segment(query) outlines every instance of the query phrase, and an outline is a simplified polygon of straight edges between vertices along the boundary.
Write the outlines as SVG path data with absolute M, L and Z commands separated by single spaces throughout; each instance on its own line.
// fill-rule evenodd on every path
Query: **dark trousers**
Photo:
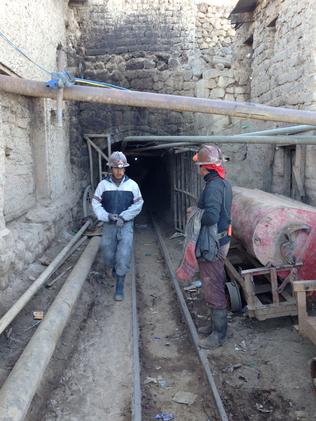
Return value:
M 205 299 L 208 304 L 214 309 L 226 309 L 227 303 L 225 293 L 225 286 L 226 276 L 224 266 L 224 260 L 228 252 L 230 243 L 228 243 L 220 248 L 219 254 L 215 260 L 211 262 L 202 259 L 198 261 L 200 273 L 202 284 L 202 291 Z

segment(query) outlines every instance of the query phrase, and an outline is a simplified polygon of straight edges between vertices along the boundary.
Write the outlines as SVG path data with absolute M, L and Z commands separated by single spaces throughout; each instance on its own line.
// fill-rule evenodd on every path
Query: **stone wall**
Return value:
M 303 0 L 299 2 L 292 0 L 259 0 L 253 13 L 243 13 L 232 18 L 239 23 L 234 44 L 234 54 L 235 58 L 233 66 L 239 71 L 243 81 L 248 82 L 245 86 L 245 92 L 251 101 L 270 105 L 302 109 L 315 109 L 315 94 L 314 85 L 316 68 L 315 63 L 315 26 L 316 12 L 313 1 Z M 279 148 L 267 147 L 267 155 L 266 162 L 270 161 L 269 178 L 271 182 L 269 190 L 273 192 L 289 195 L 315 205 L 316 201 L 316 172 L 313 168 L 312 161 L 315 156 L 315 147 L 309 146 L 305 148 Z M 295 179 L 298 173 L 305 190 L 299 189 Z M 262 158 L 262 146 L 258 154 L 254 155 L 253 159 L 259 162 Z M 263 128 L 271 128 L 277 125 L 267 122 Z
M 170 94 L 205 97 L 205 95 L 220 98 L 223 87 L 232 84 L 230 68 L 231 54 L 230 46 L 234 32 L 227 18 L 230 10 L 218 5 L 216 1 L 199 2 L 191 0 L 166 0 L 160 1 L 138 0 L 107 1 L 91 0 L 86 5 L 75 8 L 81 30 L 80 50 L 84 55 L 77 54 L 77 67 L 81 69 L 85 78 L 108 82 L 135 90 Z M 160 112 L 144 109 L 98 106 L 91 104 L 81 104 L 80 109 L 80 121 L 85 132 L 110 132 L 117 140 L 129 134 L 189 134 L 200 133 L 200 127 L 210 120 L 190 113 Z M 204 72 L 212 66 L 218 74 L 214 77 Z M 219 118 L 218 127 L 223 127 L 228 120 Z M 219 79 L 221 87 L 214 86 L 214 81 Z
M 55 101 L 30 98 L 2 93 L 0 115 L 0 288 L 5 287 L 13 271 L 22 269 L 24 264 L 32 262 L 48 245 L 61 228 L 71 221 L 72 209 L 76 205 L 79 198 L 78 191 L 78 183 L 73 179 L 70 158 L 68 117 L 71 112 L 68 106 L 64 105 L 64 125 L 62 129 L 56 127 L 56 108 Z M 56 71 L 56 61 L 57 47 L 60 43 L 66 49 L 66 38 L 65 19 L 68 13 L 67 2 L 50 0 L 43 2 L 37 1 L 23 1 L 5 2 L 2 6 L 0 17 L 0 30 L 33 60 L 49 71 Z M 4 39 L 0 37 L 0 73 L 31 79 L 46 80 L 50 79 L 50 75 L 41 70 L 12 48 Z

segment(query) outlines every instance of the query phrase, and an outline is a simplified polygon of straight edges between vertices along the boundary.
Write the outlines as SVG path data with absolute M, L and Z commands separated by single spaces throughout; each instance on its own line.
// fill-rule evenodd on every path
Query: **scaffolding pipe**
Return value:
M 158 145 L 136 148 L 129 151 L 130 152 L 140 152 L 153 150 L 173 148 L 208 143 L 218 143 L 225 144 L 223 143 L 236 144 L 266 144 L 289 145 L 316 145 L 316 136 L 302 136 L 298 137 L 290 136 L 255 136 L 251 137 L 243 136 L 198 136 L 196 140 L 194 140 L 194 136 L 191 137 L 187 136 L 187 142 L 181 142 L 163 143 Z M 164 136 L 164 138 L 168 138 L 169 142 L 173 139 L 170 137 Z M 186 136 L 178 136 L 177 139 L 182 138 L 186 138 Z M 153 138 L 151 141 L 155 141 Z
M 98 250 L 101 237 L 93 237 L 89 243 L 52 304 L 48 312 L 15 365 L 0 391 L 0 419 L 8 421 L 21 421 L 25 419 L 33 398 L 38 388 L 60 337 L 71 315 L 72 310 L 78 298 L 85 280 L 89 272 Z
M 0 320 L 0 336 L 3 332 L 9 325 L 24 307 L 40 288 L 44 285 L 47 280 L 57 269 L 63 262 L 73 246 L 78 240 L 86 230 L 89 226 L 91 222 L 87 221 L 78 232 L 71 240 L 62 250 L 55 258 L 50 264 L 32 284 L 17 301 L 2 317 Z
M 250 136 L 255 135 L 260 135 L 264 136 L 267 135 L 273 135 L 282 134 L 286 135 L 295 134 L 307 131 L 316 130 L 316 126 L 310 125 L 296 125 L 298 126 L 293 126 L 278 128 L 270 129 L 259 131 L 254 132 L 242 133 L 240 135 Z
M 182 96 L 162 94 L 105 88 L 77 86 L 64 88 L 63 96 L 64 100 L 69 100 L 101 103 L 109 105 L 119 105 L 163 109 L 181 112 L 196 112 L 212 114 L 227 115 L 235 117 L 303 124 L 316 125 L 316 112 L 286 108 L 279 108 L 260 104 L 232 101 L 198 98 Z M 47 87 L 45 82 L 35 81 L 0 75 L 0 90 L 11 93 L 34 97 L 43 97 L 56 99 L 57 91 Z
M 301 133 L 307 131 L 316 130 L 316 126 L 308 125 L 300 125 L 296 126 L 292 126 L 281 128 L 270 129 L 254 132 L 242 133 L 238 135 L 225 135 L 228 136 L 233 136 L 231 137 L 240 136 L 257 136 L 280 135 L 287 135 Z M 164 136 L 143 135 L 141 136 L 128 136 L 124 138 L 124 142 L 150 141 L 152 141 L 152 138 L 155 137 L 156 141 L 160 141 Z M 172 141 L 179 142 L 183 136 L 166 136 L 169 138 L 168 141 Z M 186 138 L 195 139 L 199 139 L 203 136 L 186 136 Z

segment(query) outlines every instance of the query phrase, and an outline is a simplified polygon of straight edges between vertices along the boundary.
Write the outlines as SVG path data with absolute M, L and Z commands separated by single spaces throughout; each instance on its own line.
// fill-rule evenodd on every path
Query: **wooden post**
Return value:
M 275 268 L 271 268 L 270 271 L 270 277 L 272 293 L 273 301 L 274 304 L 279 304 L 278 284 L 277 281 L 277 272 Z
M 244 276 L 245 285 L 246 299 L 248 307 L 249 318 L 250 317 L 255 317 L 255 307 L 256 301 L 253 277 L 251 274 L 248 274 Z

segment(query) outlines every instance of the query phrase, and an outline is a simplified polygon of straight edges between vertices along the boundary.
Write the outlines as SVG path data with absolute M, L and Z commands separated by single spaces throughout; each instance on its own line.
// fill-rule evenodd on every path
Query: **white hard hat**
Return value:
M 129 164 L 127 162 L 126 156 L 121 152 L 119 151 L 114 151 L 109 158 L 108 165 L 111 168 L 124 168 L 129 166 Z

